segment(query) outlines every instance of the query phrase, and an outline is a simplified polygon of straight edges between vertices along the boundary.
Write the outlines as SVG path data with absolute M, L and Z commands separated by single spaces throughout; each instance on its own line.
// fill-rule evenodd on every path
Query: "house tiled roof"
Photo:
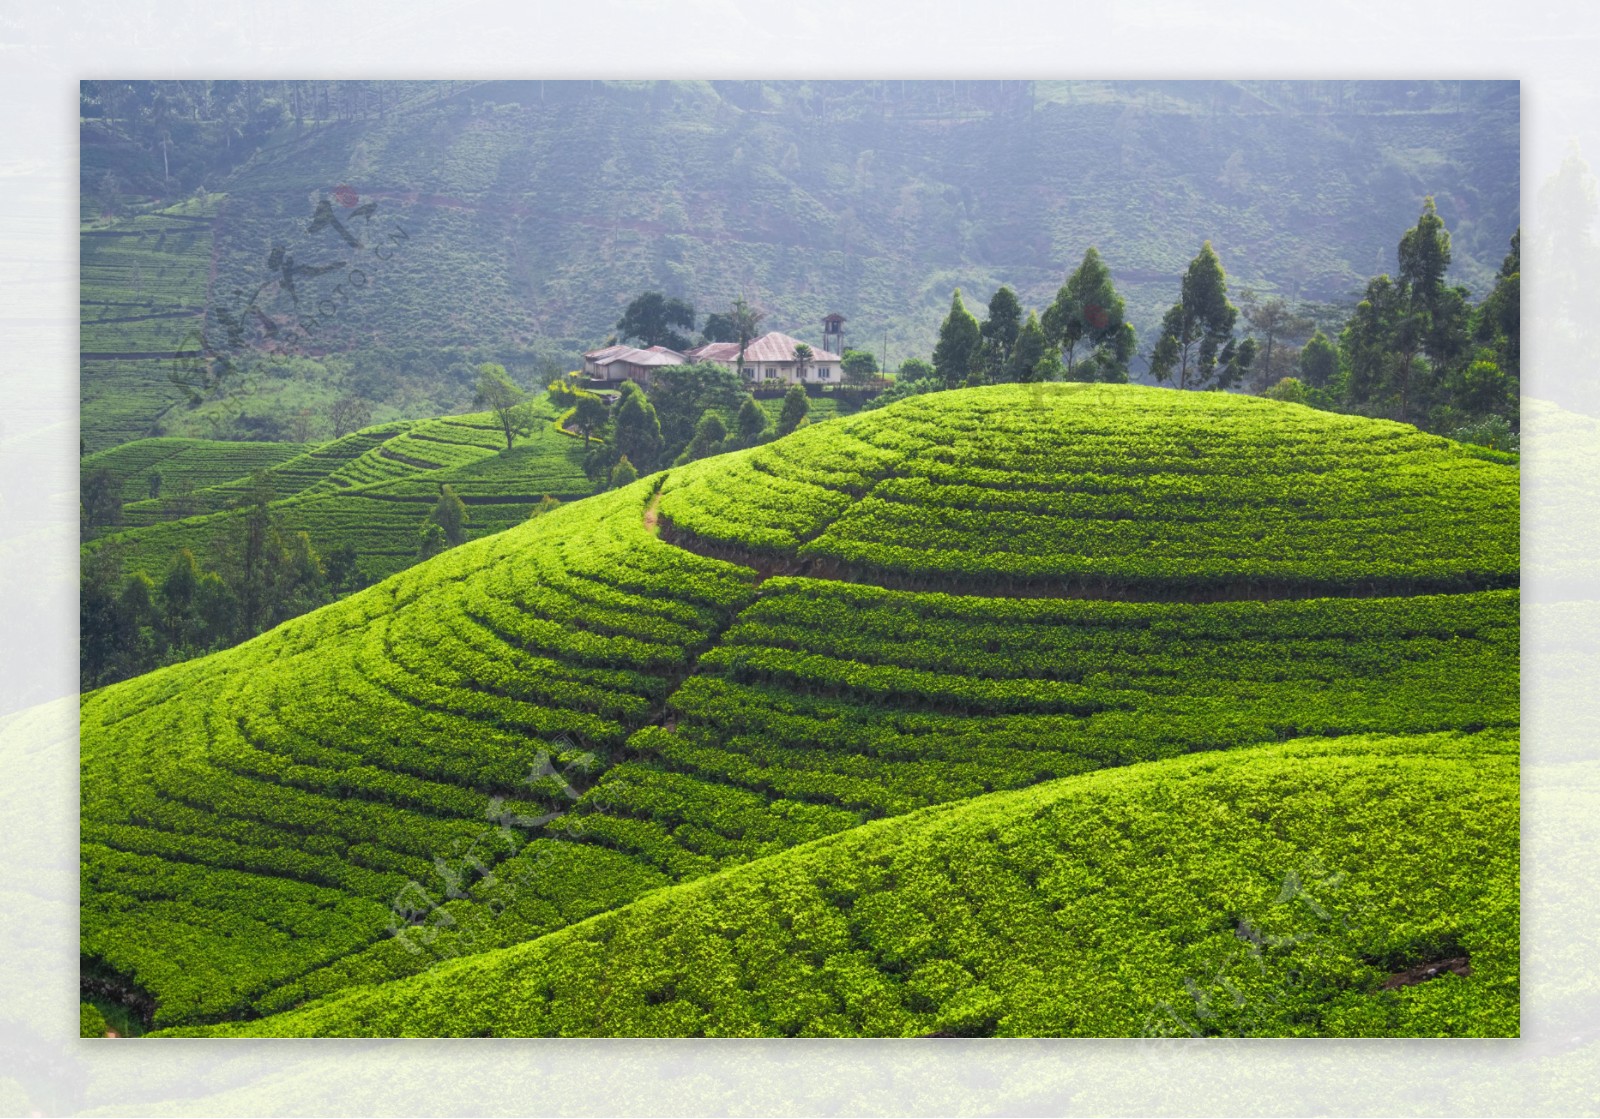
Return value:
M 746 360 L 751 363 L 764 362 L 795 362 L 795 348 L 802 341 L 780 332 L 770 332 L 750 342 L 746 350 Z M 813 345 L 811 362 L 840 362 L 841 357 Z M 737 345 L 734 343 L 734 357 L 737 358 Z
M 712 342 L 690 350 L 686 352 L 686 356 L 696 361 L 708 361 L 733 362 L 737 360 L 739 352 L 739 344 L 735 342 Z
M 685 355 L 662 347 L 653 347 L 649 349 L 639 349 L 625 346 L 611 347 L 584 356 L 597 365 L 605 366 L 619 362 L 645 367 L 656 367 L 686 364 L 688 360 Z

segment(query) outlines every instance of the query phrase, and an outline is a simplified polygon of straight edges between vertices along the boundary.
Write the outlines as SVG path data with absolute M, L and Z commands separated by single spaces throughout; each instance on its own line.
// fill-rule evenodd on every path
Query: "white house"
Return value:
M 780 332 L 770 332 L 750 341 L 745 349 L 743 367 L 739 362 L 739 346 L 737 342 L 710 343 L 687 351 L 684 356 L 695 361 L 712 361 L 738 371 L 745 382 L 755 387 L 776 384 L 838 384 L 841 380 L 841 356 L 815 346 L 802 371 L 795 352 L 802 341 Z

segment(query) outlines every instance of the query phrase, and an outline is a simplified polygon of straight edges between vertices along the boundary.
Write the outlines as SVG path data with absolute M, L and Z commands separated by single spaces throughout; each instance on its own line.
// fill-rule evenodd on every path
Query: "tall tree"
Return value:
M 809 399 L 802 386 L 794 385 L 785 394 L 776 430 L 776 434 L 780 437 L 788 435 L 806 422 L 809 408 Z
M 1282 297 L 1272 296 L 1264 300 L 1258 300 L 1247 290 L 1241 297 L 1244 316 L 1249 329 L 1261 339 L 1261 359 L 1258 364 L 1255 387 L 1259 390 L 1275 383 L 1282 375 L 1275 362 L 1278 352 L 1278 342 L 1284 338 L 1300 336 L 1311 327 L 1310 320 L 1296 314 Z
M 841 367 L 844 384 L 853 388 L 866 388 L 877 378 L 879 371 L 877 358 L 870 352 L 856 349 L 848 349 L 841 357 Z
M 1338 373 L 1338 353 L 1336 347 L 1321 330 L 1316 330 L 1301 349 L 1299 360 L 1299 367 L 1304 381 L 1311 386 L 1319 389 L 1328 387 Z
M 1022 325 L 1022 308 L 1012 288 L 1002 285 L 992 296 L 987 308 L 987 317 L 980 327 L 981 346 L 984 352 L 983 369 L 990 381 L 1000 380 L 1005 374 Z
M 1027 383 L 1047 379 L 1048 366 L 1060 366 L 1059 357 L 1052 362 L 1046 360 L 1055 356 L 1051 342 L 1043 329 L 1038 315 L 1031 311 L 1020 329 L 1005 370 L 1006 381 Z
M 647 396 L 657 415 L 664 448 L 658 461 L 662 464 L 673 461 L 688 444 L 701 417 L 709 410 L 714 409 L 729 415 L 736 413 L 747 391 L 736 372 L 716 362 L 703 362 L 692 365 L 673 367 L 658 371 L 652 380 Z M 642 468 L 641 460 L 633 457 L 634 464 Z
M 335 440 L 371 424 L 372 410 L 371 403 L 356 394 L 346 394 L 335 402 L 330 411 L 330 418 Z
M 960 290 L 956 289 L 953 294 L 951 309 L 940 328 L 939 337 L 933 356 L 933 365 L 947 388 L 958 388 L 970 375 L 982 338 L 979 324 L 976 319 L 964 306 Z
M 504 435 L 508 451 L 512 448 L 516 434 L 526 434 L 532 431 L 534 422 L 533 411 L 525 393 L 512 382 L 504 367 L 495 363 L 484 363 L 479 366 L 476 393 L 476 403 L 492 412 Z
M 645 347 L 660 345 L 680 351 L 690 347 L 689 339 L 674 328 L 693 330 L 696 316 L 692 305 L 680 299 L 668 297 L 659 292 L 650 291 L 642 294 L 629 304 L 616 325 L 621 340 L 636 339 Z
M 702 416 L 688 445 L 675 462 L 680 465 L 717 454 L 725 450 L 728 433 L 722 418 L 714 411 L 708 411 Z
M 83 476 L 80 482 L 80 516 L 86 531 L 98 526 L 108 526 L 120 523 L 122 518 L 121 480 L 106 467 L 100 467 Z
M 570 424 L 582 435 L 586 449 L 595 432 L 604 428 L 612 417 L 605 399 L 594 393 L 579 390 L 573 394 L 574 409 Z
M 192 551 L 184 547 L 172 560 L 161 586 L 164 624 L 168 640 L 176 647 L 183 647 L 188 644 L 193 633 L 194 610 L 201 573 Z
M 662 454 L 664 443 L 660 421 L 656 411 L 645 394 L 631 382 L 626 382 L 617 406 L 611 436 L 616 448 L 618 458 L 626 458 L 638 469 L 647 473 L 656 469 Z
M 1178 389 L 1215 387 L 1229 388 L 1245 374 L 1253 360 L 1256 347 L 1253 339 L 1237 345 L 1232 335 L 1239 311 L 1227 298 L 1225 273 L 1209 241 L 1205 242 L 1183 277 L 1180 298 L 1165 314 L 1151 359 L 1151 372 L 1162 383 L 1176 380 Z
M 727 313 L 714 312 L 709 313 L 701 332 L 702 340 L 707 343 L 738 341 L 738 332 L 731 315 Z
M 801 342 L 795 346 L 794 353 L 796 368 L 796 374 L 799 381 L 803 383 L 805 378 L 805 372 L 814 355 L 814 351 L 807 343 Z
M 764 317 L 764 313 L 751 306 L 742 295 L 735 300 L 729 313 L 739 345 L 739 365 L 742 371 L 749 342 L 754 338 Z
M 1126 323 L 1124 301 L 1114 288 L 1109 269 L 1093 246 L 1087 249 L 1079 266 L 1069 275 L 1052 303 L 1041 316 L 1041 325 L 1047 337 L 1063 354 L 1066 379 L 1126 381 L 1127 365 L 1133 354 L 1134 346 L 1131 324 Z M 1080 370 L 1080 364 L 1088 365 L 1088 369 Z
M 1511 250 L 1502 263 L 1493 289 L 1474 312 L 1473 335 L 1475 342 L 1494 348 L 1496 362 L 1507 375 L 1516 378 L 1520 376 L 1520 228 L 1511 238 Z
M 1435 380 L 1447 373 L 1466 355 L 1470 314 L 1466 289 L 1445 284 L 1446 274 L 1452 258 L 1451 237 L 1437 213 L 1434 198 L 1428 196 L 1417 224 L 1403 235 L 1398 250 L 1398 279 L 1409 289 L 1411 314 L 1418 319 L 1416 326 L 1420 332 L 1422 352 L 1427 356 Z
M 759 442 L 769 426 L 767 417 L 765 412 L 753 397 L 746 397 L 738 413 L 736 424 L 739 446 L 744 447 L 752 446 Z
M 448 545 L 452 547 L 462 544 L 466 538 L 465 524 L 468 518 L 466 506 L 452 486 L 446 483 L 440 485 L 439 498 L 430 515 L 430 520 L 439 526 L 443 532 Z
M 1470 312 L 1465 289 L 1446 285 L 1446 275 L 1451 259 L 1450 236 L 1429 197 L 1415 226 L 1404 233 L 1398 246 L 1398 274 L 1377 276 L 1368 283 L 1364 296 L 1341 334 L 1341 347 L 1349 374 L 1346 392 L 1349 402 L 1407 422 L 1427 414 L 1438 390 L 1464 389 L 1470 334 Z M 1480 367 L 1471 379 L 1482 383 L 1484 370 Z M 1477 400 L 1483 395 L 1476 387 L 1469 393 Z

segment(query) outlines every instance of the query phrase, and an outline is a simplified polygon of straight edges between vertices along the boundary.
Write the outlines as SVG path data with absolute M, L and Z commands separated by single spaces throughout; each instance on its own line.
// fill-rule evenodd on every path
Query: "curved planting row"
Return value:
M 922 397 L 749 453 L 725 470 L 676 479 L 663 496 L 662 512 L 685 543 L 807 562 L 815 573 L 879 584 L 894 583 L 967 593 L 1134 593 L 1175 597 L 1451 591 L 1518 585 L 1518 471 L 1465 454 L 1457 445 L 1406 426 L 1228 394 L 1174 392 L 1129 386 L 1005 386 Z M 831 458 L 841 438 L 872 450 L 858 501 L 835 476 Z
M 770 851 L 769 836 L 749 829 L 735 811 L 725 822 L 701 804 L 761 797 L 830 829 L 848 815 L 870 818 L 1098 768 L 1290 737 L 1517 725 L 1518 595 L 1514 592 L 1393 599 L 1336 599 L 1267 603 L 1157 604 L 967 598 L 870 589 L 810 579 L 774 579 L 671 699 L 672 730 L 646 727 L 629 742 L 641 763 L 609 771 L 580 807 L 631 821 L 626 835 L 612 823 L 581 815 L 577 825 L 668 870 L 695 865 L 705 869 Z
M 1514 740 L 1493 733 L 1429 738 L 1346 738 L 1167 761 L 1053 783 L 888 820 L 647 898 L 546 937 L 266 1020 L 205 1031 L 232 1035 L 987 1036 L 1343 1036 L 1516 1035 L 1518 1024 L 1518 869 L 1516 849 L 1518 776 Z
M 1406 827 L 1397 874 L 1415 846 L 1457 854 L 1433 792 L 1471 775 L 1449 739 L 1389 750 L 1356 737 L 1516 727 L 1518 594 L 1514 589 L 1406 597 L 1347 597 L 1260 601 L 1126 602 L 947 594 L 803 577 L 760 578 L 832 540 L 875 495 L 962 461 L 973 484 L 1042 532 L 1079 532 L 1095 487 L 1122 486 L 1184 532 L 1205 486 L 1172 465 L 1203 429 L 1217 447 L 1240 449 L 1261 411 L 1218 396 L 1062 387 L 1022 419 L 1012 389 L 953 393 L 689 467 L 566 507 L 505 534 L 465 546 L 230 652 L 101 690 L 84 704 L 85 952 L 94 966 L 154 995 L 162 1025 L 291 1012 L 266 1030 L 343 1030 L 357 1006 L 375 1031 L 436 1029 L 433 979 L 527 941 L 528 960 L 590 936 L 558 931 L 659 889 L 669 910 L 690 884 L 783 878 L 796 846 L 849 852 L 816 873 L 827 902 L 887 864 L 847 832 L 873 820 L 973 797 L 973 821 L 1022 787 L 1069 778 L 1052 789 L 1139 788 L 1139 805 L 1160 801 L 1160 774 L 1232 773 L 1252 790 L 1237 818 L 1310 828 L 1281 849 L 1371 860 L 1367 832 L 1323 834 L 1382 785 L 1372 820 Z M 772 945 L 752 926 L 690 906 L 678 939 L 639 925 L 686 952 L 743 951 L 796 951 L 809 970 L 706 972 L 765 994 L 756 1009 L 666 981 L 627 978 L 604 1006 L 562 983 L 568 963 L 551 964 L 512 1011 L 461 1015 L 463 1032 L 1119 1032 L 1104 985 L 1065 989 L 1056 1008 L 1030 1017 L 1027 983 L 974 969 L 972 952 L 1031 953 L 1031 910 L 980 897 L 971 906 L 1000 916 L 980 947 L 916 955 L 913 935 L 956 936 L 936 920 L 908 916 L 876 947 L 811 949 L 789 941 L 834 919 L 799 902 Z M 1286 408 L 1239 492 L 1302 510 L 1308 539 L 1344 517 L 1350 555 L 1383 555 L 1374 528 L 1344 503 L 1377 493 L 1418 556 L 1432 548 L 1470 582 L 1493 570 L 1431 528 L 1475 517 L 1489 552 L 1516 545 L 1503 528 L 1506 471 L 1403 428 Z M 1460 1022 L 1342 996 L 1421 945 L 1458 946 L 1466 926 L 1411 933 L 1415 908 L 1394 893 L 1373 928 L 1398 938 L 1333 976 L 1331 1002 L 1267 1021 L 1260 1032 L 1292 1032 L 1314 1021 L 1332 1032 L 1465 1032 Z M 1463 866 L 1515 857 L 1498 791 L 1461 833 Z M 1183 827 L 1206 827 L 1206 803 L 1171 795 L 1151 817 L 1146 862 L 1168 859 Z M 1370 452 L 1366 490 L 1314 454 L 1322 422 Z M 993 821 L 906 871 L 935 883 L 951 849 L 1005 862 Z M 989 526 L 934 555 L 1019 555 L 1025 537 Z M 1329 818 L 1314 825 L 1272 813 L 1298 787 Z M 403 480 L 335 496 L 405 509 Z M 1453 912 L 1483 898 L 1453 878 L 1426 897 Z M 1161 953 L 1149 958 L 1154 993 L 1190 964 Z M 1070 831 L 1038 838 L 1061 858 L 1097 846 Z M 931 498 L 921 528 L 947 527 L 955 496 Z M 668 543 L 677 536 L 752 561 L 730 564 Z M 1227 879 L 1226 850 L 1198 844 L 1206 873 Z M 1056 900 L 1094 908 L 1092 883 L 1073 880 Z M 1110 926 L 1146 938 L 1140 915 L 1121 910 Z M 1276 758 L 1270 775 L 1245 777 L 1245 756 Z M 1516 972 L 1502 961 L 1487 988 L 1500 998 Z M 903 894 L 888 879 L 871 889 L 886 907 Z M 1297 787 L 1289 774 L 1326 765 L 1326 776 Z M 817 994 L 786 1009 L 793 979 Z M 385 1001 L 392 989 L 418 1005 L 418 1016 Z M 1136 762 L 1125 779 L 1085 775 Z M 649 529 L 657 496 L 668 540 Z M 395 981 L 351 1003 L 340 994 Z M 1429 519 L 1425 483 L 1442 486 Z M 1043 799 L 1017 825 L 1049 816 Z M 1245 502 L 1218 515 L 1245 524 Z M 1472 806 L 1451 791 L 1448 815 Z
M 315 549 L 324 555 L 347 545 L 357 551 L 357 569 L 366 580 L 380 580 L 416 561 L 419 531 L 438 499 L 441 485 L 450 484 L 468 505 L 467 532 L 474 540 L 523 523 L 549 496 L 562 500 L 587 494 L 593 485 L 582 473 L 580 450 L 542 427 L 507 452 L 501 430 L 482 414 L 378 425 L 288 459 L 267 471 L 266 480 L 276 498 L 272 508 L 284 532 L 306 531 Z M 142 568 L 158 581 L 183 547 L 215 565 L 218 538 L 228 535 L 230 511 L 251 500 L 255 480 L 246 476 L 188 494 L 134 503 L 123 508 L 128 528 L 110 537 L 123 551 L 129 568 Z
M 125 521 L 134 521 L 128 514 L 134 504 L 160 506 L 160 500 L 150 500 L 151 474 L 158 474 L 161 492 L 200 491 L 240 478 L 256 470 L 276 468 L 303 453 L 302 445 L 287 443 L 222 441 L 165 437 L 138 440 L 82 458 L 79 471 L 85 477 L 97 470 L 105 469 L 121 482 Z
M 549 813 L 565 806 L 662 702 L 694 645 L 705 642 L 749 595 L 746 573 L 711 560 L 685 560 L 645 534 L 641 520 L 649 485 L 630 488 L 445 555 L 374 589 L 295 621 L 234 650 L 103 689 L 83 703 L 84 955 L 155 997 L 160 1021 L 198 1020 L 239 1012 L 272 987 L 426 920 L 436 906 L 526 843 Z M 659 577 L 669 567 L 686 576 L 670 590 Z

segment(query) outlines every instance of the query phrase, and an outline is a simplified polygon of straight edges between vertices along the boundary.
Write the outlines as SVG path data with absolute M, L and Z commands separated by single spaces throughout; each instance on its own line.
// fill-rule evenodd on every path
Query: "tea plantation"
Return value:
M 918 398 L 641 480 L 465 545 L 236 648 L 91 692 L 82 706 L 83 967 L 166 1028 L 276 1033 L 605 1034 L 1515 1034 L 1517 1017 L 1518 472 L 1406 427 L 1249 398 L 1118 386 L 999 386 Z M 289 502 L 377 501 L 433 483 L 420 461 L 495 485 L 498 454 L 461 432 L 414 425 L 341 469 L 349 487 Z
M 487 413 L 381 424 L 319 446 L 149 439 L 94 456 L 84 466 L 105 465 L 120 476 L 136 456 L 150 457 L 168 443 L 194 447 L 190 459 L 210 454 L 215 483 L 190 491 L 130 502 L 122 510 L 124 529 L 89 546 L 118 545 L 129 570 L 143 569 L 157 579 L 183 547 L 210 562 L 235 510 L 250 499 L 255 483 L 249 472 L 274 460 L 264 477 L 273 497 L 272 510 L 284 532 L 307 532 L 315 549 L 324 555 L 343 545 L 355 548 L 359 570 L 366 581 L 384 578 L 406 567 L 417 558 L 419 529 L 438 499 L 441 484 L 451 484 L 468 508 L 467 532 L 474 538 L 492 534 L 525 520 L 546 497 L 569 499 L 586 495 L 594 488 L 581 470 L 581 446 L 553 429 L 554 412 L 541 400 L 541 423 L 508 452 L 500 430 Z M 125 495 L 146 485 L 148 468 L 126 469 Z M 290 455 L 252 448 L 288 448 L 298 453 Z M 157 464 L 167 489 L 166 468 Z

